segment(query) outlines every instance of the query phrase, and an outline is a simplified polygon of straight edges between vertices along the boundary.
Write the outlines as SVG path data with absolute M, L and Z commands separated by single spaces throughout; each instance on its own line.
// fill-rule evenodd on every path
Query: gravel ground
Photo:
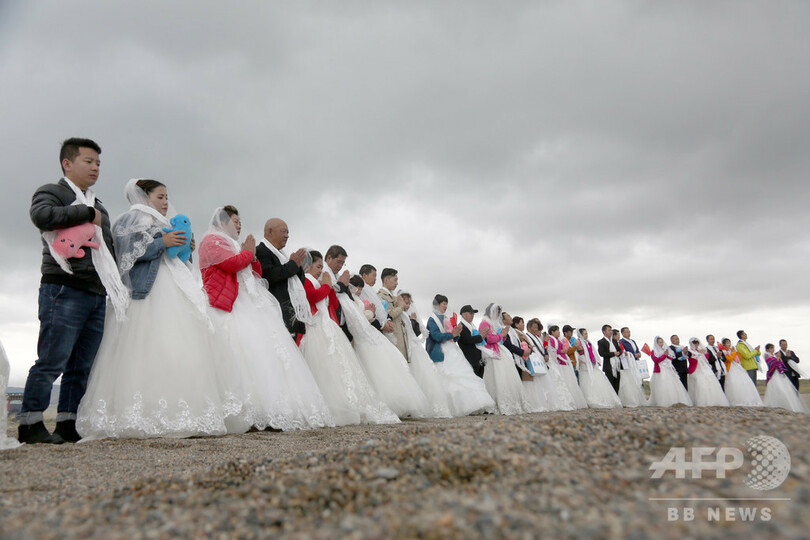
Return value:
M 623 537 L 640 538 L 725 537 L 751 533 L 786 538 L 808 538 L 807 506 L 810 501 L 810 417 L 772 409 L 674 407 L 669 409 L 588 410 L 507 417 L 489 415 L 448 420 L 410 421 L 394 426 L 356 426 L 299 433 L 253 433 L 236 436 L 179 440 L 103 441 L 61 446 L 27 446 L 0 454 L 0 537 L 5 538 L 246 538 L 278 536 L 297 538 L 378 538 L 409 537 L 442 538 Z M 670 472 L 661 480 L 650 479 L 649 464 L 664 457 L 671 446 L 743 446 L 747 438 L 764 434 L 779 438 L 791 451 L 792 473 L 780 487 L 768 492 L 750 490 L 743 484 L 748 465 L 724 478 L 676 479 Z M 651 497 L 790 498 L 786 501 L 650 501 Z M 668 521 L 668 508 L 694 508 L 694 521 Z M 758 508 L 754 521 L 743 521 L 737 507 Z M 708 508 L 721 508 L 721 521 L 707 521 Z M 760 508 L 770 508 L 770 520 L 761 520 Z

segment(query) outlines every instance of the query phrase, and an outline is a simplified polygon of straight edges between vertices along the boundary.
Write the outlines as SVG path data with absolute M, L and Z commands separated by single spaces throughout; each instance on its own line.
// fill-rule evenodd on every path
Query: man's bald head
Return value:
M 264 237 L 275 247 L 280 250 L 286 246 L 289 235 L 289 232 L 287 224 L 279 218 L 269 218 L 265 224 L 264 231 Z

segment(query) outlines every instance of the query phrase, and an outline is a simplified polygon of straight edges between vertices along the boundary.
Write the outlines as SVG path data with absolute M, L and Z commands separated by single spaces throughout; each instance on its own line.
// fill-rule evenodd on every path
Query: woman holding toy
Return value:
M 124 191 L 131 208 L 117 220 L 112 228 L 120 273 L 132 299 L 123 323 L 107 316 L 104 336 L 89 378 L 88 387 L 79 407 L 76 428 L 85 440 L 112 438 L 187 437 L 201 435 L 220 435 L 226 432 L 224 420 L 225 413 L 216 377 L 212 325 L 207 314 L 207 300 L 189 265 L 181 261 L 182 253 L 191 249 L 191 237 L 176 230 L 179 223 L 185 222 L 183 228 L 190 231 L 190 223 L 171 209 L 165 184 L 153 180 L 132 179 L 127 184 Z M 180 248 L 173 258 L 169 253 L 171 248 Z

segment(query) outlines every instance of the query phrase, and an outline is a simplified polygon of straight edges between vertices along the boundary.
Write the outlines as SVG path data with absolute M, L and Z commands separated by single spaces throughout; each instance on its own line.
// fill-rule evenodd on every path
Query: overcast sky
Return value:
M 232 203 L 240 209 L 245 231 L 260 236 L 265 219 L 280 216 L 291 226 L 290 247 L 344 245 L 350 271 L 365 263 L 398 268 L 401 287 L 412 291 L 425 318 L 435 292 L 448 295 L 454 312 L 467 302 L 481 310 L 493 300 L 515 315 L 587 327 L 595 337 L 601 324 L 629 325 L 640 343 L 656 335 L 728 335 L 744 327 L 755 345 L 787 337 L 798 354 L 809 358 L 810 187 L 810 4 L 803 2 L 229 2 L 0 2 L 0 166 L 4 195 L 0 200 L 0 337 L 12 361 L 11 384 L 21 386 L 36 355 L 40 239 L 27 214 L 36 187 L 59 179 L 59 142 L 70 136 L 92 137 L 103 147 L 101 175 L 95 190 L 114 217 L 127 209 L 122 187 L 130 177 L 154 177 L 166 183 L 176 209 L 190 216 L 199 239 L 215 206 Z

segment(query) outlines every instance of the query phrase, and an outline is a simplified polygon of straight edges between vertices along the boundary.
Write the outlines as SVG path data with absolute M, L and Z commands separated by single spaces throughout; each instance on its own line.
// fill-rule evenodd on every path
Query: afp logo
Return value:
M 744 463 L 744 454 L 740 449 L 733 447 L 695 447 L 691 449 L 691 459 L 687 460 L 685 447 L 672 447 L 662 460 L 653 462 L 648 469 L 652 471 L 651 479 L 661 479 L 668 470 L 674 472 L 676 478 L 685 479 L 688 472 L 691 478 L 703 478 L 703 472 L 714 473 L 715 478 L 726 478 L 726 472 L 741 468 Z M 746 440 L 745 447 L 751 459 L 751 470 L 745 480 L 745 484 L 752 489 L 763 491 L 775 489 L 781 485 L 788 476 L 791 466 L 790 454 L 786 446 L 776 438 L 762 435 Z

